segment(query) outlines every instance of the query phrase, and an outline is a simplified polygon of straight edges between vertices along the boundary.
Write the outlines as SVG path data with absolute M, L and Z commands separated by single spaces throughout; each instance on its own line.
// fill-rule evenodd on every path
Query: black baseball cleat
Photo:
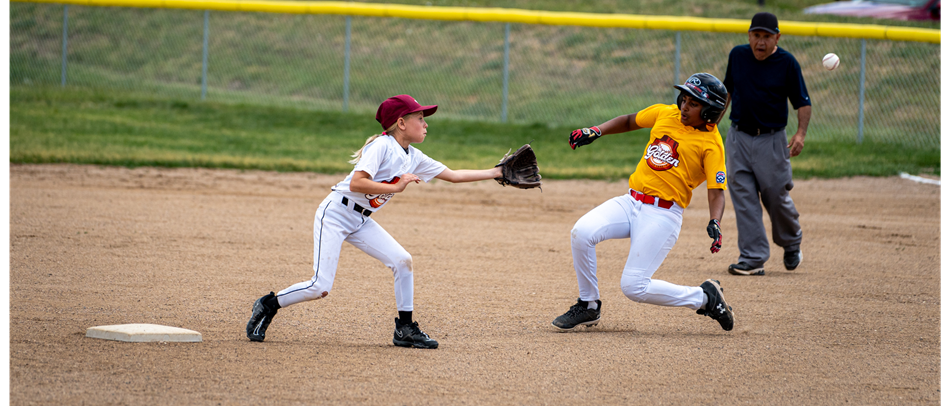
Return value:
M 417 322 L 406 323 L 402 323 L 399 318 L 395 318 L 396 327 L 394 332 L 393 341 L 394 345 L 402 347 L 411 347 L 427 349 L 434 349 L 438 348 L 438 342 L 432 339 L 425 333 L 420 330 Z
M 725 300 L 719 281 L 711 279 L 709 279 L 700 285 L 707 297 L 707 304 L 703 309 L 697 310 L 697 314 L 708 316 L 718 321 L 724 330 L 729 331 L 733 329 L 734 325 L 734 314 L 732 309 Z
M 731 264 L 728 268 L 728 273 L 735 275 L 754 275 L 758 276 L 765 275 L 764 269 L 762 266 L 754 267 L 748 265 L 743 262 L 740 262 L 736 264 Z
M 799 266 L 802 261 L 803 256 L 800 249 L 796 251 L 785 252 L 783 260 L 785 268 L 790 271 L 795 269 Z
M 265 340 L 265 333 L 272 319 L 277 314 L 277 309 L 272 309 L 264 305 L 265 300 L 275 296 L 271 291 L 270 293 L 256 300 L 253 306 L 251 317 L 246 327 L 247 336 L 250 340 L 260 342 Z
M 557 317 L 551 324 L 561 331 L 571 331 L 579 325 L 584 325 L 590 327 L 597 325 L 600 321 L 601 301 L 597 299 L 598 309 L 588 309 L 588 302 L 577 299 L 577 303 L 571 307 L 566 313 Z

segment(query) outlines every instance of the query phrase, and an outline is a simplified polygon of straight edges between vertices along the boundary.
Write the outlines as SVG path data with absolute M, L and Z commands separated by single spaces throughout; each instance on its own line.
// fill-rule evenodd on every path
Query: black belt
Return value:
M 354 203 L 354 211 L 360 213 L 364 216 L 369 217 L 372 213 L 373 212 L 367 209 L 366 209 L 358 204 Z M 344 196 L 342 199 L 342 204 L 346 206 L 347 205 L 349 204 L 349 200 Z
M 755 136 L 768 133 L 773 133 L 784 129 L 786 127 L 775 128 L 771 128 L 759 126 L 742 126 L 738 124 L 735 124 L 737 130 L 744 133 Z

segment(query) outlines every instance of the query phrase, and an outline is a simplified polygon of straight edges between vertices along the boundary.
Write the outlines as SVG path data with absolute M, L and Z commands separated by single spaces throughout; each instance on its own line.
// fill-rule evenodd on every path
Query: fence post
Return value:
M 671 85 L 675 85 L 681 83 L 680 76 L 681 52 L 681 34 L 678 30 L 675 35 L 675 56 L 674 83 Z M 679 90 L 675 89 L 674 92 L 674 100 L 679 94 Z
M 61 85 L 63 88 L 66 84 L 67 60 L 67 43 L 68 21 L 68 10 L 69 6 L 65 4 L 63 15 L 63 23 L 62 46 L 61 76 Z
M 502 105 L 501 122 L 507 122 L 509 83 L 509 66 L 510 44 L 510 23 L 505 23 L 504 48 L 503 75 L 502 100 Z
M 346 15 L 345 41 L 344 60 L 343 96 L 343 105 L 342 110 L 344 113 L 348 112 L 349 96 L 350 65 L 351 37 L 351 17 Z
M 860 73 L 859 92 L 858 130 L 857 144 L 861 144 L 863 139 L 864 117 L 864 105 L 865 99 L 864 95 L 865 89 L 865 73 L 866 51 L 866 43 L 865 39 L 861 39 Z
M 208 49 L 209 25 L 209 10 L 204 10 L 204 29 L 203 42 L 202 65 L 202 77 L 201 96 L 201 100 L 205 100 L 207 91 Z

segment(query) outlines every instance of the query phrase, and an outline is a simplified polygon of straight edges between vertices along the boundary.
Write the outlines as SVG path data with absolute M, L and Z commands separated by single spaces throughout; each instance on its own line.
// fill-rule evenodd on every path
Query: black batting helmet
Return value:
M 677 98 L 677 104 L 680 108 L 684 93 L 698 100 L 703 106 L 701 113 L 701 118 L 708 123 L 715 124 L 719 121 L 721 115 L 726 106 L 728 92 L 723 83 L 714 76 L 708 73 L 696 73 L 689 77 L 683 85 L 676 85 L 673 87 L 681 91 Z

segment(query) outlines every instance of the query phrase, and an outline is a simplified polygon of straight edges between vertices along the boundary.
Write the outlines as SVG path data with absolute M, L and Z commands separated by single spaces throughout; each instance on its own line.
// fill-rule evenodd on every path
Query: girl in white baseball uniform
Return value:
M 651 278 L 675 243 L 681 228 L 683 211 L 689 205 L 693 189 L 707 181 L 710 218 L 707 229 L 708 235 L 713 238 L 712 253 L 720 251 L 722 238 L 719 226 L 725 206 L 725 155 L 723 143 L 716 126 L 725 108 L 727 93 L 723 83 L 710 74 L 696 73 L 676 88 L 680 90 L 676 105 L 656 104 L 633 114 L 620 116 L 598 126 L 574 131 L 570 134 L 571 149 L 589 144 L 603 135 L 627 132 L 643 128 L 652 128 L 644 155 L 629 179 L 629 193 L 609 200 L 589 212 L 577 221 L 571 232 L 571 248 L 580 294 L 576 304 L 551 323 L 560 330 L 569 331 L 580 325 L 593 326 L 600 322 L 601 303 L 596 272 L 595 246 L 602 241 L 615 238 L 631 238 L 631 245 L 621 279 L 621 290 L 632 301 L 665 306 L 686 307 L 717 320 L 725 331 L 732 330 L 734 321 L 733 311 L 726 302 L 718 281 L 709 279 L 698 287 L 678 285 Z
M 369 138 L 350 163 L 356 164 L 349 175 L 334 187 L 317 209 L 314 226 L 314 274 L 311 279 L 297 283 L 276 293 L 272 292 L 254 302 L 252 315 L 246 327 L 247 337 L 252 341 L 264 341 L 266 329 L 279 308 L 326 297 L 330 291 L 336 274 L 341 246 L 344 240 L 377 259 L 392 270 L 398 316 L 395 320 L 393 343 L 397 346 L 423 348 L 438 348 L 438 343 L 420 330 L 417 323 L 412 320 L 413 304 L 413 264 L 411 255 L 370 216 L 413 183 L 426 182 L 434 178 L 456 183 L 493 179 L 501 176 L 501 169 L 497 167 L 485 170 L 451 170 L 441 163 L 427 156 L 410 144 L 424 142 L 428 126 L 424 118 L 435 113 L 438 105 L 422 106 L 410 95 L 398 95 L 383 102 L 378 109 L 376 119 L 385 131 Z

